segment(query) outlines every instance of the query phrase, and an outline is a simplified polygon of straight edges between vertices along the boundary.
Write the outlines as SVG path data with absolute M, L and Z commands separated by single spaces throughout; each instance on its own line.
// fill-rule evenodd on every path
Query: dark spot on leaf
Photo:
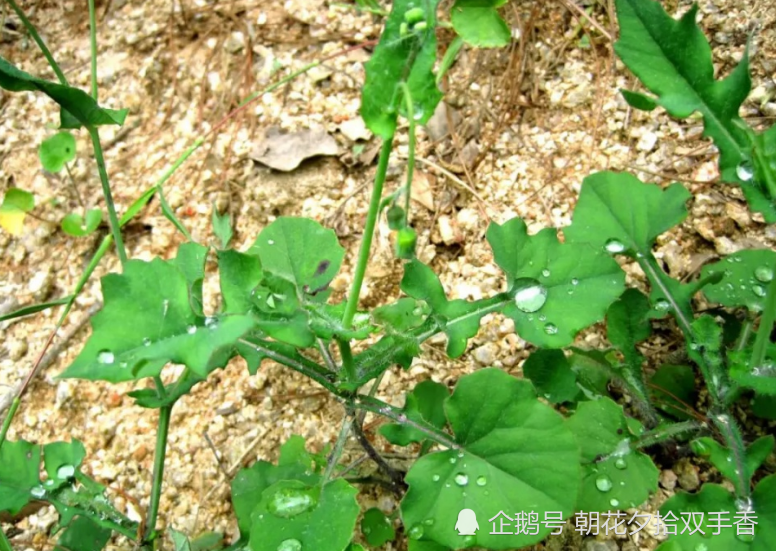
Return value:
M 616 434 L 621 434 L 623 433 L 623 429 L 622 428 L 618 428 L 616 432 L 618 433 Z
M 314 277 L 317 277 L 324 274 L 330 265 L 330 261 L 328 260 L 325 260 L 321 261 L 317 268 L 315 272 Z

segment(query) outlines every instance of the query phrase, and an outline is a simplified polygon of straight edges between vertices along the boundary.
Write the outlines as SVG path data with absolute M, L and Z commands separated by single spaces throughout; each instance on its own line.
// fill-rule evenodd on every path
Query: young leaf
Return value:
M 20 235 L 23 225 L 25 214 L 34 208 L 34 198 L 32 194 L 18 188 L 11 187 L 6 192 L 3 199 L 2 205 L 0 205 L 0 226 L 12 235 Z
M 204 273 L 204 247 L 188 242 L 179 249 L 178 260 L 166 261 L 157 258 L 149 262 L 132 260 L 127 263 L 123 274 L 110 274 L 102 278 L 102 288 L 105 306 L 92 320 L 93 333 L 79 356 L 60 376 L 64 378 L 80 378 L 117 382 L 158 375 L 165 364 L 171 362 L 184 364 L 202 378 L 228 358 L 216 354 L 219 350 L 231 348 L 236 340 L 254 327 L 254 321 L 248 315 L 226 315 L 208 318 L 201 316 L 201 290 Z M 199 266 L 193 267 L 185 258 L 199 258 Z M 212 358 L 219 358 L 217 365 L 211 365 Z
M 31 491 L 39 486 L 40 446 L 21 440 L 19 441 L 5 441 L 0 449 L 0 511 L 6 511 L 13 515 L 17 513 L 30 501 L 37 498 Z M 41 493 L 36 490 L 35 494 Z
M 102 212 L 100 208 L 87 210 L 85 218 L 76 213 L 70 213 L 63 218 L 61 225 L 64 232 L 69 235 L 76 237 L 81 237 L 91 234 L 99 225 L 102 220 Z
M 48 138 L 42 142 L 39 148 L 39 156 L 41 164 L 46 171 L 54 173 L 61 171 L 65 165 L 74 159 L 76 154 L 76 141 L 74 137 L 71 133 L 63 131 L 56 134 Z
M 695 341 L 690 343 L 687 350 L 689 356 L 699 367 L 710 392 L 713 396 L 723 398 L 731 389 L 730 381 L 724 362 L 722 347 L 722 329 L 711 315 L 704 314 L 693 322 L 692 326 L 695 336 Z
M 647 315 L 651 309 L 648 299 L 639 290 L 631 288 L 626 290 L 610 307 L 607 313 L 607 338 L 613 345 L 627 356 L 635 351 L 635 345 L 651 336 L 651 325 L 648 320 Z
M 384 139 L 390 139 L 395 132 L 397 121 L 397 112 L 403 109 L 404 98 L 400 84 L 406 81 L 414 106 L 414 116 L 419 124 L 426 124 L 433 114 L 442 94 L 436 86 L 433 70 L 436 59 L 436 12 L 438 0 L 423 0 L 421 8 L 415 7 L 414 0 L 396 0 L 393 4 L 378 45 L 365 67 L 366 80 L 362 90 L 360 113 L 370 131 Z M 416 20 L 413 15 L 418 9 L 422 10 L 421 20 Z
M 372 546 L 378 547 L 395 538 L 395 531 L 389 518 L 379 509 L 374 507 L 369 509 L 365 512 L 361 522 L 361 531 L 368 544 Z
M 82 125 L 86 127 L 109 124 L 122 125 L 128 113 L 127 109 L 117 110 L 101 108 L 90 95 L 80 89 L 40 79 L 18 69 L 4 58 L 0 56 L 0 87 L 12 92 L 27 91 L 41 91 L 62 107 L 61 128 L 74 129 Z
M 220 214 L 214 202 L 212 210 L 212 225 L 214 234 L 221 241 L 221 249 L 226 249 L 233 236 L 233 232 L 230 217 L 228 213 Z
M 776 252 L 766 249 L 749 249 L 736 252 L 715 263 L 707 265 L 702 269 L 702 278 L 722 274 L 722 279 L 716 283 L 705 286 L 703 292 L 709 300 L 728 307 L 735 307 L 744 306 L 754 312 L 763 312 L 767 287 L 774 276 L 774 267 L 776 263 Z
M 728 448 L 723 446 L 711 437 L 696 438 L 692 443 L 693 450 L 713 464 L 720 472 L 724 476 L 730 480 L 735 480 L 740 477 L 736 472 L 737 467 Z M 750 479 L 774 449 L 774 436 L 768 435 L 759 438 L 747 447 L 746 452 L 745 467 L 746 471 L 744 477 Z
M 600 249 L 568 242 L 560 244 L 555 229 L 545 229 L 532 236 L 528 236 L 526 224 L 517 217 L 501 225 L 492 222 L 487 231 L 487 239 L 493 249 L 495 261 L 507 275 L 509 284 L 508 295 L 512 298 L 503 309 L 503 313 L 514 320 L 517 333 L 526 340 L 538 346 L 557 348 L 570 344 L 578 332 L 603 318 L 608 307 L 623 291 L 625 275 L 617 263 Z
M 340 477 L 322 487 L 310 487 L 297 480 L 281 480 L 266 489 L 252 512 L 249 547 L 253 551 L 276 551 L 313 549 L 317 551 L 341 551 L 350 543 L 359 513 L 359 506 L 355 498 L 357 490 Z
M 112 530 L 102 527 L 87 516 L 78 516 L 69 524 L 57 541 L 54 551 L 101 551 L 110 539 L 112 535 Z
M 442 404 L 449 396 L 449 392 L 446 386 L 430 380 L 426 380 L 416 385 L 412 391 L 406 395 L 403 411 L 407 418 L 416 421 L 424 421 L 440 429 L 444 428 L 447 422 Z M 380 427 L 379 432 L 390 442 L 395 445 L 406 446 L 414 442 L 419 443 L 425 441 L 427 437 L 423 432 L 410 426 L 397 423 L 391 423 Z
M 576 437 L 582 452 L 583 475 L 577 509 L 584 511 L 602 511 L 624 509 L 638 506 L 648 499 L 650 492 L 656 491 L 659 472 L 649 456 L 631 448 L 630 428 L 621 407 L 608 398 L 580 403 L 576 412 L 566 422 Z
M 692 418 L 687 411 L 687 406 L 694 407 L 697 395 L 694 370 L 690 366 L 680 365 L 671 365 L 665 364 L 658 369 L 650 380 L 651 385 L 650 394 L 655 405 L 669 415 L 680 420 L 686 420 Z
M 496 8 L 505 4 L 507 0 L 456 0 L 451 11 L 451 21 L 456 33 L 467 43 L 478 48 L 493 48 L 507 46 L 511 38 L 511 32 L 505 21 L 500 17 Z
M 497 369 L 486 368 L 460 378 L 454 392 L 445 402 L 445 410 L 459 448 L 425 455 L 413 465 L 406 477 L 410 488 L 401 503 L 402 520 L 412 539 L 429 540 L 453 548 L 460 548 L 463 540 L 451 527 L 461 509 L 470 508 L 483 518 L 492 518 L 500 511 L 559 511 L 564 518 L 570 515 L 575 505 L 580 477 L 578 447 L 560 415 L 537 400 L 530 383 L 515 378 Z M 482 529 L 474 536 L 467 536 L 465 545 L 496 549 L 519 548 L 541 541 L 551 529 L 540 525 L 536 534 L 493 535 Z
M 6 321 L 12 319 L 29 315 L 57 306 L 66 304 L 71 301 L 72 296 L 70 295 L 65 297 L 44 303 L 37 304 L 23 307 L 4 315 L 0 316 L 0 322 Z
M 577 385 L 577 378 L 562 350 L 540 349 L 531 354 L 523 365 L 523 373 L 533 384 L 538 394 L 542 396 L 552 403 L 556 404 L 573 401 L 579 393 Z

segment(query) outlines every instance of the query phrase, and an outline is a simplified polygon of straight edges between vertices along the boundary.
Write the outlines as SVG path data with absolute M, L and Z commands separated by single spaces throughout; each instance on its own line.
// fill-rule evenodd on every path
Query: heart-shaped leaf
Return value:
M 39 156 L 41 164 L 46 171 L 54 173 L 61 171 L 65 165 L 74 159 L 76 154 L 76 141 L 73 135 L 69 132 L 62 131 L 48 138 L 42 142 L 39 148 Z
M 71 213 L 65 216 L 61 222 L 63 231 L 69 235 L 76 237 L 81 237 L 91 234 L 99 225 L 102 220 L 102 213 L 101 209 L 91 209 L 86 212 L 85 218 L 76 213 Z

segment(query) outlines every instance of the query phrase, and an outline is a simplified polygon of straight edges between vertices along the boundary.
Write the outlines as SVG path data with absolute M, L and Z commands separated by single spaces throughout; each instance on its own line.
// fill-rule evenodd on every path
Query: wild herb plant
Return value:
M 745 440 L 733 406 L 744 405 L 763 418 L 776 418 L 776 349 L 771 336 L 776 310 L 776 252 L 746 249 L 705 267 L 698 281 L 679 282 L 665 273 L 653 254 L 655 239 L 685 220 L 690 193 L 678 182 L 664 188 L 621 172 L 599 172 L 584 179 L 572 221 L 560 240 L 554 227 L 529 236 L 525 222 L 517 218 L 489 226 L 486 237 L 505 279 L 503 291 L 479 300 L 448 299 L 435 272 L 414 256 L 415 234 L 409 221 L 415 126 L 427 122 L 442 96 L 435 82 L 437 2 L 394 1 L 379 44 L 367 66 L 360 114 L 382 146 L 357 262 L 346 301 L 334 302 L 329 284 L 340 270 L 345 253 L 333 232 L 306 218 L 282 217 L 268 225 L 245 252 L 227 248 L 233 233 L 228 221 L 214 213 L 213 226 L 222 247 L 214 251 L 189 239 L 171 260 L 133 261 L 121 253 L 120 226 L 157 192 L 166 215 L 187 235 L 163 199 L 161 182 L 152 188 L 119 220 L 111 203 L 104 161 L 97 154 L 112 231 L 124 270 L 102 278 L 104 309 L 92 319 L 93 332 L 84 349 L 60 377 L 119 382 L 151 378 L 156 387 L 129 393 L 139 406 L 159 410 L 151 502 L 143 523 L 133 522 L 111 505 L 102 486 L 80 472 L 85 452 L 80 442 L 39 444 L 3 441 L 20 400 L 16 399 L 0 433 L 0 510 L 16 513 L 30 501 L 47 501 L 59 511 L 60 546 L 70 549 L 101 549 L 114 533 L 124 535 L 142 549 L 159 548 L 162 534 L 156 528 L 163 481 L 167 434 L 174 403 L 215 370 L 242 355 L 252 374 L 268 359 L 303 374 L 336 396 L 345 413 L 338 439 L 328 455 L 312 454 L 298 435 L 283 444 L 277 465 L 262 460 L 239 472 L 232 483 L 232 500 L 241 536 L 227 548 L 257 551 L 354 551 L 362 549 L 356 524 L 368 545 L 378 546 L 397 537 L 392 521 L 376 508 L 360 513 L 357 487 L 347 481 L 340 460 L 346 439 L 353 433 L 382 471 L 385 483 L 403 496 L 398 514 L 410 551 L 436 551 L 467 548 L 518 549 L 540 542 L 576 512 L 604 512 L 638 508 L 657 488 L 658 470 L 649 453 L 672 441 L 709 461 L 733 486 L 708 483 L 696 494 L 679 492 L 660 508 L 662 518 L 707 512 L 700 532 L 670 536 L 660 550 L 769 550 L 776 535 L 776 476 L 761 468 L 774 446 L 773 436 Z M 686 117 L 697 111 L 718 148 L 722 181 L 740 185 L 752 208 L 773 224 L 776 172 L 776 131 L 750 129 L 737 113 L 750 88 L 747 56 L 724 80 L 714 81 L 710 48 L 695 21 L 696 7 L 676 22 L 654 0 L 616 0 L 621 36 L 615 51 L 654 96 L 623 92 L 633 107 L 650 109 L 660 106 L 673 116 Z M 444 332 L 450 358 L 464 354 L 484 315 L 498 312 L 513 320 L 517 334 L 537 348 L 524 364 L 524 379 L 490 367 L 459 378 L 453 391 L 429 380 L 408 392 L 403 409 L 374 398 L 379 378 L 389 369 L 409 367 L 425 340 Z M 85 127 L 99 152 L 98 124 L 121 124 L 125 114 L 100 108 L 94 95 L 33 77 L 0 60 L 0 85 L 9 90 L 40 90 L 61 105 L 63 128 Z M 400 286 L 405 297 L 367 312 L 358 309 L 358 298 L 368 263 L 374 230 L 383 208 L 397 237 L 397 256 L 406 260 Z M 452 24 L 465 42 L 486 47 L 506 40 L 496 9 L 500 3 L 458 1 L 453 5 Z M 652 320 L 672 317 L 686 344 L 687 365 L 661 365 L 648 380 L 639 344 L 652 335 Z M 379 432 L 395 446 L 420 445 L 417 458 L 405 474 L 390 465 L 362 434 L 367 411 L 391 420 Z M 527 529 L 488 534 L 485 521 L 477 534 L 458 535 L 453 528 L 458 512 L 472 508 L 484 518 L 529 513 L 540 520 Z M 400 117 L 407 121 L 410 143 L 407 182 L 398 193 L 384 198 L 383 185 Z M 222 304 L 216 315 L 204 315 L 202 299 L 205 260 L 212 253 L 218 261 Z M 573 346 L 576 334 L 604 318 L 611 349 L 589 350 Z M 712 536 L 711 515 L 721 512 L 758 519 L 750 534 L 727 528 Z M 638 263 L 650 285 L 649 296 L 627 287 L 618 258 Z M 626 410 L 607 395 L 610 384 L 624 390 L 632 405 Z M 177 380 L 165 385 L 161 371 L 170 363 L 186 366 Z M 170 529 L 176 550 L 203 547 Z M 698 311 L 695 300 L 701 292 L 717 309 Z M 199 140 L 171 167 L 173 172 L 203 140 Z M 696 389 L 696 370 L 703 384 L 703 400 Z M 0 550 L 12 549 L 3 535 Z M 96 260 L 111 246 L 109 237 Z

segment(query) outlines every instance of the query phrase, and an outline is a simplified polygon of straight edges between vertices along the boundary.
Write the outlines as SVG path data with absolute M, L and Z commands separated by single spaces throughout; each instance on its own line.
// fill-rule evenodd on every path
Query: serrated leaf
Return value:
M 12 235 L 20 235 L 25 217 L 25 214 L 34 208 L 34 196 L 30 193 L 19 188 L 11 187 L 5 192 L 2 204 L 0 207 L 0 226 Z
M 308 486 L 297 480 L 282 480 L 265 489 L 260 500 L 252 511 L 249 547 L 253 551 L 274 551 L 286 549 L 314 549 L 318 551 L 341 551 L 350 543 L 359 513 L 359 507 L 355 498 L 357 490 L 340 477 L 320 488 Z M 290 545 L 293 539 L 298 545 Z
M 433 114 L 442 94 L 436 86 L 433 70 L 436 59 L 436 13 L 438 0 L 426 0 L 422 3 L 423 21 L 413 22 L 405 18 L 407 12 L 416 8 L 414 0 L 399 0 L 392 3 L 392 10 L 386 21 L 379 43 L 365 67 L 366 79 L 362 89 L 360 113 L 370 131 L 384 139 L 389 139 L 395 132 L 398 112 L 403 111 L 404 99 L 400 84 L 406 81 L 414 106 L 415 119 L 419 124 L 426 124 Z
M 580 478 L 578 446 L 558 413 L 538 401 L 529 381 L 516 379 L 497 369 L 486 368 L 460 378 L 453 393 L 445 402 L 445 410 L 459 448 L 425 455 L 413 465 L 406 477 L 410 488 L 401 503 L 402 518 L 411 538 L 432 541 L 453 548 L 461 548 L 463 539 L 451 527 L 461 509 L 471 509 L 484 518 L 492 518 L 500 511 L 558 511 L 565 518 L 574 510 Z M 467 536 L 465 545 L 499 549 L 513 549 L 536 543 L 546 536 L 550 529 L 539 525 L 538 534 L 494 535 L 481 530 L 474 536 Z
M 84 516 L 78 516 L 71 522 L 68 525 L 57 541 L 57 545 L 54 548 L 55 551 L 101 551 L 110 539 L 112 535 L 111 530 L 100 526 L 88 517 Z
M 192 243 L 181 246 L 177 260 L 165 261 L 157 258 L 149 262 L 133 260 L 126 263 L 123 274 L 110 274 L 102 278 L 102 288 L 105 307 L 92 318 L 93 333 L 81 353 L 60 377 L 120 382 L 158 375 L 164 365 L 170 362 L 184 364 L 202 378 L 213 369 L 223 366 L 228 357 L 217 354 L 220 350 L 232 347 L 236 340 L 254 327 L 254 321 L 248 315 L 224 315 L 208 318 L 197 313 L 201 306 L 201 290 L 206 248 Z M 193 266 L 195 259 L 199 259 L 199 267 Z M 211 359 L 218 359 L 215 365 L 211 365 Z
M 127 109 L 117 110 L 101 108 L 90 95 L 80 89 L 40 79 L 20 70 L 0 56 L 0 87 L 12 92 L 27 91 L 41 91 L 62 107 L 61 127 L 69 129 L 77 128 L 81 125 L 92 126 L 111 124 L 122 125 L 128 113 Z
M 691 367 L 683 365 L 673 365 L 667 364 L 660 366 L 650 380 L 651 385 L 650 394 L 655 405 L 666 413 L 677 419 L 684 420 L 690 419 L 691 415 L 687 411 L 687 406 L 694 407 L 697 393 L 695 379 L 695 373 Z
M 577 378 L 562 350 L 540 349 L 532 353 L 526 360 L 523 366 L 524 376 L 531 380 L 538 394 L 542 396 L 552 403 L 557 404 L 574 400 L 580 392 L 577 386 Z
M 648 499 L 650 492 L 656 491 L 659 472 L 650 457 L 629 447 L 632 439 L 627 421 L 620 406 L 608 398 L 580 403 L 575 413 L 566 422 L 576 437 L 581 449 L 583 474 L 577 508 L 583 511 L 606 511 L 637 507 Z
M 91 234 L 99 225 L 102 220 L 102 210 L 97 208 L 88 210 L 83 218 L 80 214 L 74 213 L 70 213 L 63 218 L 61 225 L 64 232 L 69 235 L 76 237 L 81 237 Z
M 722 347 L 722 329 L 711 315 L 704 314 L 692 322 L 695 341 L 689 344 L 687 351 L 689 356 L 699 367 L 710 392 L 717 396 L 724 396 L 730 389 L 730 383 L 724 361 Z
M 426 380 L 416 385 L 411 392 L 406 395 L 405 404 L 402 410 L 408 419 L 415 421 L 423 421 L 440 429 L 444 428 L 447 422 L 442 404 L 449 396 L 449 391 L 445 385 L 430 380 Z M 423 432 L 410 426 L 397 423 L 390 423 L 380 427 L 379 432 L 390 442 L 395 445 L 406 446 L 413 442 L 418 443 L 425 441 L 427 437 Z
M 698 110 L 704 117 L 705 136 L 712 137 L 720 152 L 720 170 L 735 167 L 743 160 L 742 152 L 748 144 L 745 134 L 738 124 L 742 122 L 738 114 L 739 108 L 749 93 L 751 85 L 747 52 L 733 71 L 724 79 L 715 81 L 711 49 L 700 27 L 696 22 L 697 5 L 693 6 L 678 20 L 671 19 L 658 2 L 639 0 L 617 0 L 616 5 L 621 37 L 615 44 L 615 52 L 647 88 L 657 96 L 656 101 L 675 117 L 685 118 Z
M 369 509 L 365 512 L 361 522 L 361 531 L 368 544 L 372 546 L 380 546 L 389 541 L 395 539 L 395 531 L 389 518 L 379 509 L 374 507 Z
M 62 131 L 44 140 L 39 147 L 39 158 L 44 169 L 49 172 L 55 173 L 61 171 L 65 165 L 74 159 L 76 154 L 76 141 L 74 137 L 71 133 Z
M 703 278 L 721 274 L 722 278 L 719 282 L 704 286 L 703 292 L 709 300 L 728 307 L 736 307 L 743 306 L 754 312 L 762 312 L 767 294 L 767 286 L 773 278 L 776 265 L 776 252 L 768 249 L 748 249 L 734 253 L 717 262 L 704 266 L 701 273 Z
M 504 20 L 500 17 L 496 8 L 504 3 L 500 0 L 456 0 L 451 10 L 451 21 L 456 32 L 466 43 L 479 48 L 492 48 L 501 47 L 509 44 L 511 37 L 510 29 Z
M 559 242 L 556 230 L 547 228 L 532 236 L 528 236 L 526 224 L 516 217 L 502 225 L 491 223 L 486 236 L 493 250 L 495 261 L 507 275 L 509 284 L 508 295 L 512 297 L 502 312 L 514 320 L 517 333 L 524 339 L 538 346 L 556 348 L 570 344 L 579 331 L 604 318 L 607 307 L 623 292 L 625 275 L 617 263 L 602 250 L 582 244 Z
M 7 511 L 12 515 L 18 513 L 30 500 L 35 499 L 29 492 L 39 484 L 40 447 L 23 440 L 18 441 L 5 441 L 0 449 L 0 511 Z

